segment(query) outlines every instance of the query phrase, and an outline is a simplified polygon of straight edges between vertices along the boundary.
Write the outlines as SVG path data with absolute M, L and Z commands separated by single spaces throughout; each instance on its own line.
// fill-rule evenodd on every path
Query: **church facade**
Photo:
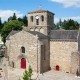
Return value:
M 34 72 L 40 73 L 45 72 L 51 69 L 55 69 L 56 70 L 65 72 L 70 73 L 76 73 L 77 70 L 80 70 L 80 59 L 79 55 L 80 47 L 80 31 L 78 30 L 54 30 L 54 13 L 44 10 L 37 10 L 28 13 L 28 25 L 27 29 L 23 29 L 22 31 L 13 31 L 7 36 L 6 41 L 6 55 L 9 61 L 9 65 L 14 68 L 20 68 L 25 69 L 31 66 Z

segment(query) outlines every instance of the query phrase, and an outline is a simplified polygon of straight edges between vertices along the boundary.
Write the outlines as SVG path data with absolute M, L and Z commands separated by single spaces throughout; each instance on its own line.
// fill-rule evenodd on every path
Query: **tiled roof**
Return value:
M 30 33 L 31 34 L 35 35 L 36 36 L 37 34 L 38 38 L 42 39 L 49 38 L 47 36 L 43 34 L 36 31 L 29 31 L 25 30 L 25 31 Z M 13 31 L 15 30 L 11 31 L 10 33 L 6 38 L 6 40 L 9 40 L 9 37 L 21 31 Z
M 38 38 L 43 38 L 41 39 L 47 38 L 49 37 L 39 32 L 35 31 L 28 31 L 29 33 L 35 35 L 36 36 L 37 34 Z
M 40 10 L 42 9 L 30 12 L 28 13 L 37 13 L 48 12 L 45 10 Z
M 50 39 L 57 40 L 77 40 L 78 34 L 78 30 L 52 30 L 50 33 Z
M 28 13 L 28 14 L 37 13 L 41 13 L 48 12 L 50 11 L 39 9 L 41 10 L 36 10 Z M 49 12 L 53 14 L 55 13 Z

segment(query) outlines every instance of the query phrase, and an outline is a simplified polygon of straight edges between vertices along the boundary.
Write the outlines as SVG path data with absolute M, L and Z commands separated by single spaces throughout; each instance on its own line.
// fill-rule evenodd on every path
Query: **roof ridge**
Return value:
M 37 10 L 35 10 L 28 13 L 28 14 L 33 13 L 38 13 L 49 12 L 53 14 L 55 14 L 47 10 L 39 9 Z

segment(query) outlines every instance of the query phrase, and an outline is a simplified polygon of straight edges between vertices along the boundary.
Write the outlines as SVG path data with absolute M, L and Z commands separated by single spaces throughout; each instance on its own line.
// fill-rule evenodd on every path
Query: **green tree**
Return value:
M 17 13 L 14 13 L 12 19 L 12 20 L 16 20 L 17 19 L 16 14 Z
M 4 26 L 1 31 L 1 36 L 3 37 L 3 41 L 5 41 L 5 39 L 12 30 L 22 30 L 22 28 L 23 22 L 21 22 L 17 20 L 12 20 L 4 24 Z
M 62 28 L 66 30 L 78 30 L 79 28 L 79 23 L 78 22 L 71 19 L 68 20 L 63 22 Z
M 63 23 L 61 19 L 60 18 L 59 22 L 57 22 L 56 26 L 60 27 L 61 25 L 62 27 L 62 23 Z
M 12 20 L 17 20 L 16 12 L 15 14 L 14 12 L 12 17 L 11 15 L 8 19 L 8 22 Z
M 18 18 L 18 22 L 19 21 L 23 22 L 23 19 L 22 18 Z
M 58 24 L 54 24 L 55 27 L 54 28 L 55 30 L 59 29 L 59 28 Z
M 62 26 L 62 22 L 60 18 L 59 22 L 59 26 Z
M 8 19 L 8 22 L 12 20 L 12 16 L 11 15 Z
M 57 27 L 67 30 L 78 30 L 80 25 L 78 22 L 71 19 L 62 21 L 61 22 L 61 18 L 58 23 L 56 25 Z
M 27 18 L 25 15 L 23 18 L 24 27 L 25 25 L 27 28 L 28 23 Z
M 0 32 L 3 26 L 1 19 L 0 17 Z
M 0 25 L 2 25 L 2 22 L 0 17 Z
M 26 72 L 23 74 L 23 80 L 31 80 L 32 73 L 32 69 L 29 65 L 29 69 L 24 71 Z

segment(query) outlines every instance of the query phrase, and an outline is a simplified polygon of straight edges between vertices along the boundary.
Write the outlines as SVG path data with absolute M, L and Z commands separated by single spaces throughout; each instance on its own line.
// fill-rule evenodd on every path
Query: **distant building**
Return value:
M 24 29 L 21 31 L 13 31 L 7 36 L 6 41 L 6 53 L 9 60 L 9 65 L 15 68 L 21 68 L 25 69 L 26 68 L 30 65 L 32 67 L 33 71 L 42 73 L 48 70 L 53 69 L 60 71 L 72 73 L 76 73 L 77 69 L 79 69 L 80 65 L 80 60 L 79 62 L 80 56 L 79 58 L 80 44 L 80 31 L 78 30 L 54 30 L 54 25 L 53 27 L 54 21 L 54 13 L 44 10 L 37 10 L 28 13 L 28 29 Z

